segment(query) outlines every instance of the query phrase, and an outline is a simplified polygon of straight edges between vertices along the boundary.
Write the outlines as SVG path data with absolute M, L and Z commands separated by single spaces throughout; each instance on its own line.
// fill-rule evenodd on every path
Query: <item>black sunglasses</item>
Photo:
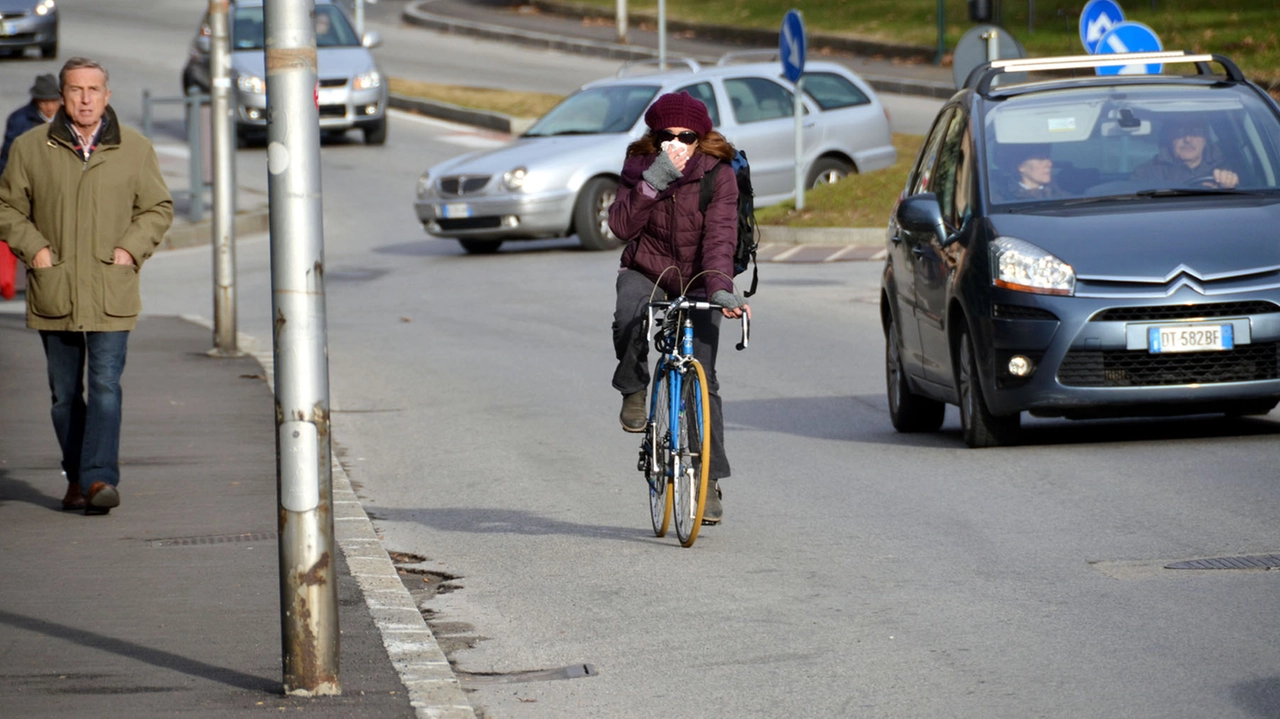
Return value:
M 682 143 L 688 145 L 692 145 L 696 143 L 699 138 L 698 134 L 692 131 L 684 131 L 677 134 L 673 133 L 668 130 L 661 130 L 654 135 L 659 142 L 668 142 L 677 139 Z

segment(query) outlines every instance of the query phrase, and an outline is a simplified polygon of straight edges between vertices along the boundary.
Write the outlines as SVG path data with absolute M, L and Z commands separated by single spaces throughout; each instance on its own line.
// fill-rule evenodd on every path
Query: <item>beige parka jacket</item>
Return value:
M 141 308 L 139 269 L 163 239 L 173 220 L 173 202 L 160 170 L 153 146 L 140 132 L 119 125 L 113 108 L 106 107 L 99 143 L 87 162 L 77 153 L 66 115 L 61 109 L 53 121 L 25 133 L 12 144 L 9 161 L 0 180 L 0 234 L 27 268 L 27 325 L 32 329 L 66 331 L 132 331 Z M 45 246 L 53 255 L 53 267 L 30 270 L 32 258 Z M 135 266 L 113 264 L 115 247 L 125 249 L 135 259 Z

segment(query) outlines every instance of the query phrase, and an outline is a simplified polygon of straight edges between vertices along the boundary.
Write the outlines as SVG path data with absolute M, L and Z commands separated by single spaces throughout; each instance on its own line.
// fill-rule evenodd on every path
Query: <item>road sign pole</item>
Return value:
M 616 41 L 620 44 L 627 44 L 628 40 L 627 35 L 628 31 L 627 24 L 627 0 L 616 0 Z
M 796 196 L 796 210 L 804 210 L 804 204 L 803 149 L 803 91 L 804 79 L 802 75 L 796 82 L 796 92 L 794 97 L 795 131 L 795 174 Z
M 322 220 L 316 38 L 313 21 L 315 0 L 266 0 L 264 5 L 268 135 L 267 160 L 269 191 L 277 451 L 279 550 L 284 692 L 307 696 L 340 694 L 337 580 L 332 503 L 332 482 Z
M 666 51 L 666 4 L 665 0 L 658 0 L 658 45 L 659 63 L 662 70 L 667 70 Z
M 212 197 L 213 211 L 211 224 L 214 274 L 214 347 L 208 354 L 215 357 L 237 357 L 243 354 L 237 347 L 237 321 L 236 308 L 234 220 L 236 212 L 235 128 L 232 115 L 230 61 L 229 16 L 228 0 L 209 0 L 210 31 L 211 116 L 213 187 Z

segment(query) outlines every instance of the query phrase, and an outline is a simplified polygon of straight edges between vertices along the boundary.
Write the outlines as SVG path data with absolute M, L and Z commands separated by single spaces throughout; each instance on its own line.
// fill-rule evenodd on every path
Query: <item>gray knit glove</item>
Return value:
M 674 165 L 666 152 L 661 150 L 652 166 L 642 173 L 642 177 L 660 192 L 664 190 L 673 182 L 681 177 L 681 173 Z
M 723 290 L 717 290 L 711 296 L 710 301 L 715 304 L 719 305 L 728 309 L 736 309 L 742 306 L 743 302 L 741 298 L 730 292 Z

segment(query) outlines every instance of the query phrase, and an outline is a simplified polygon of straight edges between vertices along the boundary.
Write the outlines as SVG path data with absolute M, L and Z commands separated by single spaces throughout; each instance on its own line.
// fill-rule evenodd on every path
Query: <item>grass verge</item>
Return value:
M 560 95 L 469 87 L 421 82 L 392 77 L 388 79 L 388 87 L 391 93 L 446 103 L 463 107 L 500 113 L 517 118 L 539 118 L 562 100 L 564 96 Z
M 923 136 L 894 134 L 893 143 L 899 152 L 897 162 L 889 168 L 866 174 L 852 175 L 837 183 L 817 187 L 805 193 L 805 208 L 797 212 L 793 200 L 757 210 L 756 215 L 758 224 L 797 227 L 883 227 L 887 225 L 889 214 L 906 183 L 906 179 L 923 139 Z

